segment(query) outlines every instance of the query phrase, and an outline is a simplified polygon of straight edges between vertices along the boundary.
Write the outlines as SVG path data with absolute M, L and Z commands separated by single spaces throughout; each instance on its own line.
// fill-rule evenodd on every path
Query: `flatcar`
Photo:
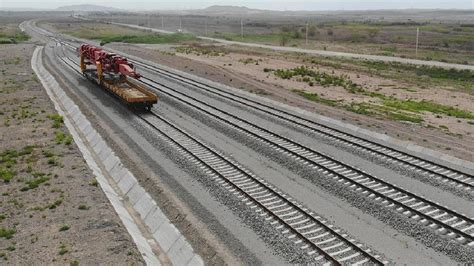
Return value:
M 134 109 L 145 109 L 150 110 L 153 105 L 157 103 L 158 99 L 157 95 L 144 86 L 133 80 L 139 80 L 142 76 L 135 71 L 133 65 L 125 58 L 116 54 L 108 52 L 98 47 L 87 44 L 83 44 L 77 49 L 80 57 L 80 65 L 81 71 L 85 77 L 111 93 L 116 96 L 124 102 L 130 107 Z

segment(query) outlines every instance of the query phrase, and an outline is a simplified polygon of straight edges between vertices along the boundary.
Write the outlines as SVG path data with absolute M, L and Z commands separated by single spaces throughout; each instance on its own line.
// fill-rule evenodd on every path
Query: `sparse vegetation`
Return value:
M 36 173 L 32 175 L 36 178 L 25 182 L 26 186 L 20 189 L 22 191 L 26 191 L 37 188 L 37 187 L 43 183 L 47 182 L 50 178 L 44 175 L 46 174 L 43 173 Z
M 361 86 L 353 82 L 344 75 L 335 75 L 329 74 L 325 72 L 315 71 L 305 66 L 302 66 L 291 69 L 278 69 L 273 72 L 273 74 L 283 79 L 290 79 L 296 76 L 300 77 L 302 82 L 306 82 L 309 86 L 314 86 L 314 83 L 320 84 L 322 86 L 338 86 L 342 87 L 351 93 L 363 92 L 364 90 Z
M 403 110 L 387 106 L 368 103 L 356 103 L 358 102 L 345 103 L 342 101 L 338 101 L 325 98 L 315 93 L 310 93 L 303 90 L 295 89 L 291 91 L 311 101 L 317 102 L 323 104 L 331 106 L 339 107 L 344 109 L 355 113 L 364 115 L 381 117 L 399 121 L 405 121 L 415 123 L 419 123 L 423 121 L 420 116 L 412 113 L 406 112 Z
M 107 37 L 97 38 L 88 38 L 91 39 L 101 39 L 101 45 L 105 45 L 105 44 L 113 42 L 134 43 L 158 44 L 173 43 L 178 43 L 186 41 L 190 41 L 195 40 L 195 36 L 190 34 L 182 33 L 177 33 L 173 34 L 158 34 L 136 35 L 112 35 Z
M 10 170 L 4 169 L 0 169 L 0 178 L 6 183 L 10 182 L 16 174 L 15 172 Z
M 186 54 L 193 54 L 199 56 L 203 55 L 206 56 L 223 56 L 228 53 L 217 47 L 213 46 L 209 46 L 189 45 L 183 45 L 174 48 L 176 52 Z
M 15 25 L 4 25 L 0 26 L 0 44 L 15 44 L 29 40 L 30 38 L 27 34 L 19 30 L 19 28 Z
M 57 131 L 55 135 L 56 143 L 59 144 L 64 143 L 65 145 L 69 145 L 71 144 L 73 140 L 71 136 L 69 134 L 65 134 L 65 133 L 61 131 Z
M 94 178 L 95 179 L 91 180 L 89 184 L 92 186 L 93 186 L 97 187 L 98 185 L 98 181 Z
M 50 118 L 53 122 L 53 123 L 52 127 L 55 128 L 59 128 L 64 122 L 64 120 L 62 116 L 58 114 L 51 114 L 53 115 L 49 115 L 48 118 Z
M 38 83 L 35 75 L 30 67 L 31 56 L 35 47 L 34 43 L 25 43 L 17 45 L 0 45 L 0 92 L 2 96 L 0 100 L 0 191 L 0 261 L 4 264 L 27 265 L 33 261 L 37 264 L 66 264 L 70 261 L 84 259 L 83 254 L 73 258 L 68 257 L 64 261 L 60 259 L 58 253 L 64 254 L 75 249 L 73 243 L 86 241 L 88 246 L 87 254 L 97 254 L 108 258 L 112 264 L 123 263 L 128 257 L 123 253 L 134 247 L 125 230 L 117 227 L 114 235 L 121 238 L 120 245 L 126 244 L 119 255 L 112 250 L 117 247 L 117 242 L 107 232 L 100 230 L 95 233 L 97 239 L 92 242 L 87 242 L 88 234 L 72 234 L 68 233 L 78 224 L 82 229 L 93 219 L 98 218 L 111 221 L 118 219 L 111 210 L 112 206 L 101 203 L 101 209 L 77 210 L 79 205 L 85 203 L 95 206 L 103 193 L 100 189 L 92 189 L 87 183 L 91 180 L 83 177 L 92 175 L 77 148 L 72 146 L 72 138 L 63 126 L 63 119 L 55 110 L 42 86 Z M 2 12 L 0 19 L 0 33 L 6 25 L 4 22 L 15 16 L 22 21 L 30 19 L 25 12 Z M 65 248 L 58 250 L 60 241 L 65 244 Z M 57 136 L 61 144 L 57 145 L 56 132 L 63 132 Z M 138 254 L 132 260 L 142 262 Z M 50 224 L 58 226 L 51 231 Z M 52 237 L 55 241 L 46 241 Z M 70 224 L 70 231 L 65 231 Z M 109 211 L 103 212 L 106 207 Z M 54 256 L 43 256 L 49 254 Z
M 63 255 L 69 252 L 69 251 L 65 244 L 61 244 L 59 247 L 59 249 L 58 254 L 62 256 Z
M 303 90 L 296 89 L 292 89 L 292 93 L 293 92 L 311 101 L 317 102 L 331 106 L 336 106 L 340 103 L 338 101 L 327 99 L 319 96 L 318 94 L 314 93 L 310 93 Z
M 245 59 L 241 59 L 238 61 L 246 65 L 248 64 L 252 64 L 257 65 L 260 63 L 258 62 L 262 62 L 262 59 L 246 58 Z
M 90 207 L 84 204 L 82 204 L 78 206 L 78 209 L 81 210 L 88 210 Z
M 2 237 L 7 239 L 11 239 L 16 232 L 16 230 L 14 229 L 10 229 L 2 227 L 0 227 L 0 238 L 2 238 Z
M 421 101 L 407 100 L 404 101 L 391 98 L 383 100 L 385 106 L 394 108 L 399 110 L 403 110 L 417 113 L 424 112 L 430 112 L 434 113 L 443 114 L 457 118 L 474 119 L 474 114 L 470 112 L 458 109 L 454 107 L 438 104 L 430 101 L 422 100 Z
M 69 230 L 71 226 L 67 224 L 63 224 L 59 229 L 60 232 Z

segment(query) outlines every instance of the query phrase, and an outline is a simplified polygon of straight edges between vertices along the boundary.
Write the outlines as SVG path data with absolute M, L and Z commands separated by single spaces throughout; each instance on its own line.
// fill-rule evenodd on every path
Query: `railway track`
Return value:
M 260 142 L 266 143 L 277 152 L 282 154 L 321 173 L 337 182 L 342 183 L 359 194 L 382 204 L 387 208 L 391 208 L 435 230 L 439 233 L 455 239 L 460 243 L 472 246 L 474 245 L 474 221 L 470 218 L 451 209 L 417 195 L 397 186 L 362 171 L 302 145 L 285 137 L 280 136 L 265 129 L 235 116 L 223 110 L 220 110 L 197 99 L 186 95 L 174 89 L 165 86 L 147 78 L 142 78 L 142 82 L 160 92 L 160 93 L 191 107 L 231 127 Z
M 332 264 L 357 264 L 368 263 L 380 265 L 387 263 L 380 261 L 378 255 L 372 255 L 370 249 L 364 249 L 361 244 L 357 244 L 345 234 L 341 234 L 324 220 L 317 216 L 293 200 L 282 192 L 277 190 L 265 181 L 255 176 L 245 169 L 208 146 L 175 126 L 165 119 L 152 112 L 139 115 L 142 120 L 161 134 L 169 145 L 174 146 L 176 150 L 183 153 L 185 158 L 196 164 L 213 179 L 231 193 L 236 196 L 250 208 L 278 230 L 300 248 L 306 251 L 318 263 L 324 264 L 328 262 Z
M 331 178 L 336 182 L 342 182 L 349 188 L 373 200 L 380 202 L 388 208 L 392 208 L 401 213 L 445 235 L 470 246 L 474 246 L 474 221 L 470 218 L 451 209 L 417 195 L 397 186 L 334 159 L 326 155 L 313 150 L 287 138 L 282 137 L 267 130 L 210 105 L 150 79 L 145 77 L 141 80 L 147 85 L 176 100 L 192 107 L 242 132 L 248 136 L 268 144 L 277 151 L 289 156 L 298 162 L 302 163 Z
M 447 183 L 466 190 L 473 191 L 474 187 L 474 176 L 421 158 L 380 144 L 330 127 L 288 112 L 245 97 L 189 78 L 158 67 L 149 65 L 135 60 L 131 60 L 134 64 L 152 71 L 170 80 L 177 81 L 183 84 L 189 85 L 226 99 L 244 106 L 258 111 L 295 126 L 301 128 L 308 130 L 320 136 L 351 148 L 361 151 L 398 166 L 402 166 L 409 170 L 426 175 L 442 182 Z
M 259 217 L 263 219 L 291 241 L 296 247 L 305 251 L 317 264 L 325 264 L 329 263 L 334 265 L 351 264 L 361 264 L 368 263 L 378 265 L 383 265 L 389 262 L 381 261 L 379 255 L 373 254 L 372 250 L 364 247 L 346 234 L 342 233 L 324 219 L 318 216 L 288 196 L 227 157 L 177 127 L 154 112 L 146 113 L 135 113 L 139 118 L 155 130 L 168 145 L 174 147 L 176 151 L 181 152 L 188 161 L 192 162 L 228 191 L 245 203 L 246 207 L 255 211 Z M 77 64 L 72 60 L 59 57 L 61 61 L 81 75 Z

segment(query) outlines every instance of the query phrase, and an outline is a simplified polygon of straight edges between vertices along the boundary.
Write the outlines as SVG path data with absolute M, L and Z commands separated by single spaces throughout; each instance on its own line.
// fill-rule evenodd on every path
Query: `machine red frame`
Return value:
M 82 44 L 79 49 L 79 53 L 81 54 L 81 68 L 83 72 L 86 68 L 86 65 L 89 64 L 99 65 L 100 63 L 102 73 L 108 73 L 121 74 L 125 76 L 129 76 L 136 79 L 138 79 L 142 76 L 133 70 L 133 64 L 128 62 L 129 61 L 125 58 L 116 54 L 107 52 L 102 49 L 92 45 L 86 44 Z
M 155 94 L 145 87 L 126 78 L 130 77 L 138 80 L 142 76 L 134 71 L 133 64 L 128 62 L 126 58 L 113 53 L 108 52 L 95 46 L 87 44 L 83 44 L 78 49 L 80 56 L 80 65 L 83 75 L 94 82 L 121 99 L 130 107 L 151 109 L 152 105 L 157 103 L 158 98 Z M 88 69 L 87 65 L 94 65 L 95 69 Z

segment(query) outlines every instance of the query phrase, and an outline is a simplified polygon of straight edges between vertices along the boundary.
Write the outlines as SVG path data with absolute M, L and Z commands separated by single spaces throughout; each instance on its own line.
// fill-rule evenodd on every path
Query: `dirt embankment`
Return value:
M 11 264 L 105 264 L 145 264 L 138 250 L 83 159 L 81 154 L 49 99 L 30 67 L 31 56 L 34 48 L 33 44 L 19 44 L 15 45 L 2 45 L 0 52 L 1 63 L 0 90 L 0 140 L 0 262 Z
M 337 86 L 321 86 L 317 84 L 310 85 L 297 79 L 288 80 L 277 77 L 270 72 L 265 72 L 265 69 L 289 69 L 304 64 L 303 60 L 283 54 L 256 49 L 252 51 L 234 47 L 216 48 L 216 52 L 202 52 L 194 53 L 177 52 L 168 45 L 148 45 L 108 44 L 114 48 L 141 57 L 224 84 L 249 91 L 288 104 L 344 121 L 403 140 L 407 140 L 466 160 L 474 160 L 474 151 L 469 148 L 474 146 L 473 125 L 471 121 L 446 115 L 438 115 L 427 112 L 421 113 L 424 122 L 419 124 L 409 123 L 365 115 L 346 110 L 343 108 L 309 100 L 294 92 L 293 89 L 301 89 L 332 101 L 360 104 L 376 104 L 382 100 L 367 94 L 374 93 L 404 101 L 412 99 L 417 101 L 425 99 L 447 106 L 451 106 L 473 112 L 472 102 L 473 96 L 460 91 L 447 90 L 443 88 L 419 88 L 401 81 L 379 77 L 355 71 L 346 71 L 322 65 L 313 64 L 315 70 L 328 73 L 334 76 L 345 75 L 365 89 L 367 95 L 350 93 L 346 90 Z

